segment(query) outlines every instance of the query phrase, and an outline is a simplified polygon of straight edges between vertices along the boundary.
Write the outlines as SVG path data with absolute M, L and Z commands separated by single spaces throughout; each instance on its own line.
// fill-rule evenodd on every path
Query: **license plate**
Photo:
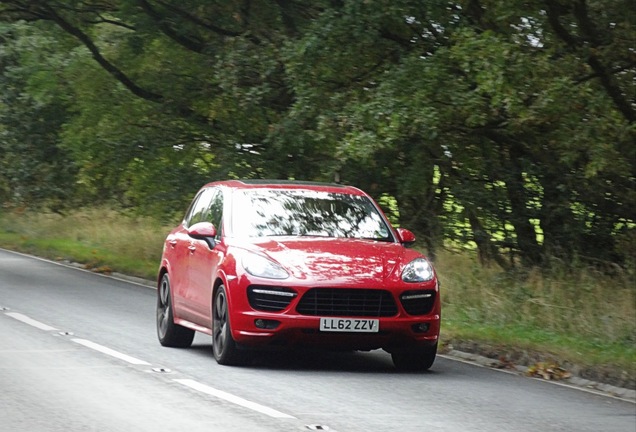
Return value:
M 320 331 L 331 332 L 356 332 L 375 333 L 379 331 L 379 319 L 359 319 L 337 318 L 330 318 L 326 317 L 320 319 Z

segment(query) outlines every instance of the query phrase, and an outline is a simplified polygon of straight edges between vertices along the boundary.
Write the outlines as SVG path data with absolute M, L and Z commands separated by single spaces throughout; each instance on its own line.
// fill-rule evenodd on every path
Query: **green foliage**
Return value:
M 40 1 L 26 8 L 21 0 L 0 2 L 0 200 L 6 205 L 54 208 L 61 211 L 77 205 L 109 202 L 166 219 L 181 211 L 194 191 L 207 181 L 222 178 L 288 178 L 345 182 L 362 187 L 378 198 L 392 197 L 394 223 L 413 229 L 433 259 L 444 244 L 476 247 L 484 263 L 494 260 L 502 267 L 549 267 L 554 261 L 598 263 L 612 262 L 633 270 L 636 257 L 629 245 L 636 228 L 636 98 L 633 47 L 636 25 L 627 0 L 504 1 L 378 0 L 360 2 L 312 1 L 249 2 L 184 0 Z
M 44 55 L 56 42 L 22 24 L 11 26 L 0 23 L 0 39 L 3 43 L 0 50 L 0 97 L 0 198 L 5 204 L 22 205 L 26 202 L 44 201 L 53 209 L 58 210 L 64 206 L 63 202 L 69 198 L 68 187 L 72 184 L 75 171 L 73 162 L 60 144 L 59 130 L 68 116 L 69 100 L 58 92 L 66 87 L 56 72 L 66 61 L 63 57 Z

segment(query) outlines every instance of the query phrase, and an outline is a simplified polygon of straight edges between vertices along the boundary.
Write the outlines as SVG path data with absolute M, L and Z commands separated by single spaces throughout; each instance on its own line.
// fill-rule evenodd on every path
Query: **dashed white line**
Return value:
M 174 379 L 174 381 L 188 387 L 201 392 L 252 410 L 262 413 L 275 418 L 280 418 L 295 419 L 295 417 L 273 409 L 228 393 L 208 386 L 191 379 Z
M 293 419 L 297 418 L 290 415 L 226 392 L 214 388 L 190 379 L 174 379 L 173 381 L 200 392 L 207 394 L 234 404 L 269 416 L 274 418 Z M 85 339 L 73 338 L 71 341 L 88 348 L 135 365 L 150 365 L 150 363 L 112 349 Z M 54 331 L 58 329 L 33 319 L 25 315 L 14 312 L 7 312 L 4 314 L 24 323 L 45 331 Z
M 7 312 L 6 315 L 11 317 L 17 320 L 34 327 L 46 331 L 53 331 L 58 329 L 33 319 L 25 315 L 19 313 L 13 312 Z
M 103 346 L 88 340 L 75 338 L 70 340 L 79 344 L 94 350 L 113 357 L 127 362 L 134 365 L 151 365 L 147 362 L 128 355 L 114 350 L 110 348 Z

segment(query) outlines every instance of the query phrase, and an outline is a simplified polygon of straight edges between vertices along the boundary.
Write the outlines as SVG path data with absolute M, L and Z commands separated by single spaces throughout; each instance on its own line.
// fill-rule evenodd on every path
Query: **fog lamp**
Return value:
M 262 329 L 274 329 L 278 327 L 280 323 L 280 322 L 275 320 L 255 319 L 254 324 L 257 328 Z
M 413 331 L 417 333 L 425 333 L 429 331 L 430 325 L 429 323 L 420 323 L 418 324 L 414 324 L 412 327 Z

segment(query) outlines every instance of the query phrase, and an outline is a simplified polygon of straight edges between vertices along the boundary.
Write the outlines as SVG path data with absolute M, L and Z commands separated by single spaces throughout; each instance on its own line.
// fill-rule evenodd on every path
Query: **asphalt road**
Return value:
M 192 349 L 165 349 L 157 343 L 154 323 L 155 291 L 149 288 L 9 252 L 0 250 L 0 431 L 234 431 L 280 431 L 325 430 L 341 432 L 385 431 L 414 432 L 434 431 L 457 432 L 501 431 L 636 432 L 636 407 L 634 403 L 439 357 L 430 372 L 417 374 L 395 373 L 389 355 L 383 352 L 357 353 L 288 352 L 259 354 L 251 365 L 240 367 L 222 367 L 213 360 L 210 337 L 198 334 Z

